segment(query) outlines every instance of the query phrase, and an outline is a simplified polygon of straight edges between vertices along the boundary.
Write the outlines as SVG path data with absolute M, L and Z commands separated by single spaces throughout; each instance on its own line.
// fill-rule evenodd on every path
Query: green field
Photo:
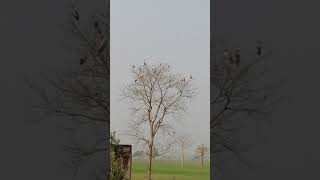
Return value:
M 204 165 L 204 168 L 201 168 L 200 161 L 185 161 L 184 168 L 181 167 L 181 161 L 169 160 L 154 160 L 153 163 L 153 180 L 205 180 L 209 180 L 210 178 L 210 164 L 207 160 Z M 142 180 L 146 179 L 147 169 L 147 164 L 145 160 L 133 160 L 132 169 L 132 180 Z

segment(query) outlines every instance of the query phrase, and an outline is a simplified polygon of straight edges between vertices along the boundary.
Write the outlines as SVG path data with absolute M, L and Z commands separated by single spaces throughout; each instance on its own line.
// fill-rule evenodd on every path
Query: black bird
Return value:
M 263 55 L 262 54 L 262 48 L 261 41 L 257 41 L 256 51 L 256 55 L 259 56 Z
M 94 21 L 94 27 L 97 29 L 99 26 L 99 22 L 98 21 Z
M 82 65 L 86 62 L 87 58 L 85 57 L 81 58 L 80 59 L 80 65 Z
M 135 68 L 135 65 L 132 65 L 133 68 Z
M 75 9 L 74 8 L 73 16 L 76 21 L 79 21 L 80 19 L 80 17 L 79 12 Z
M 102 32 L 98 21 L 95 21 L 94 23 L 94 27 L 97 32 L 100 36 L 102 36 Z
M 146 66 L 146 62 L 144 62 L 145 67 Z
M 235 54 L 235 63 L 238 68 L 240 64 L 240 49 L 236 49 Z
M 137 82 L 137 79 L 134 81 Z
M 192 75 L 190 75 L 190 79 L 192 79 Z

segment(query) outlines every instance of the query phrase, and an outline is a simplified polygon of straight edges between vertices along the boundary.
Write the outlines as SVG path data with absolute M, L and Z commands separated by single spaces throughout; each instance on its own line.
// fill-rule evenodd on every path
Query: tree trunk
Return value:
M 181 154 L 182 152 L 182 168 L 184 168 L 184 153 L 183 148 Z
M 152 138 L 149 148 L 149 154 L 148 169 L 148 180 L 152 180 L 151 176 L 152 174 L 152 162 L 153 156 L 152 158 L 153 154 L 153 138 Z
M 203 168 L 203 163 L 204 155 L 202 153 L 201 158 L 201 168 Z

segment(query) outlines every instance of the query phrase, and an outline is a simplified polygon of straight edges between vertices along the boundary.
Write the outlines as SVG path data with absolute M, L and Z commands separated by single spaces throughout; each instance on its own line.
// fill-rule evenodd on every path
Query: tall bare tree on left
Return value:
M 110 17 L 109 13 L 110 1 L 106 0 L 106 8 L 104 12 L 98 12 L 90 18 L 89 24 L 83 22 L 89 17 L 82 16 L 77 6 L 73 3 L 71 15 L 71 19 L 72 31 L 81 41 L 80 47 L 82 48 L 77 67 L 64 72 L 57 73 L 53 78 L 46 75 L 42 75 L 45 85 L 38 82 L 28 81 L 33 90 L 39 95 L 41 102 L 36 106 L 43 111 L 55 115 L 55 119 L 61 119 L 64 123 L 64 129 L 70 132 L 73 137 L 80 133 L 84 128 L 90 132 L 94 140 L 89 143 L 85 143 L 75 140 L 64 147 L 72 155 L 69 163 L 73 169 L 74 175 L 78 175 L 80 167 L 86 162 L 98 155 L 99 157 L 103 156 L 102 163 L 101 167 L 103 173 L 99 172 L 99 178 L 104 179 L 109 176 L 109 164 L 104 164 L 110 160 L 108 152 L 110 133 L 108 132 L 110 123 L 109 92 L 110 75 L 109 28 Z M 91 178 L 95 180 L 98 176 Z

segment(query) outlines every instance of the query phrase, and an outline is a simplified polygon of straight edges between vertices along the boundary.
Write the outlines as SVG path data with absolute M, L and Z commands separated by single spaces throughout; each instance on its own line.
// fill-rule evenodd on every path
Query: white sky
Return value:
M 195 80 L 195 85 L 199 92 L 189 107 L 189 114 L 185 117 L 185 122 L 177 131 L 181 131 L 191 133 L 195 141 L 196 145 L 203 143 L 209 146 L 210 142 L 210 112 L 209 107 L 210 87 L 209 83 L 210 61 L 210 0 L 111 0 L 111 88 L 111 130 L 115 130 L 121 134 L 128 128 L 126 124 L 130 119 L 130 112 L 125 101 L 119 101 L 121 88 L 130 78 L 129 70 L 130 64 L 141 65 L 146 58 L 148 62 L 156 62 L 169 63 L 173 71 L 187 75 L 191 74 Z M 131 143 L 127 137 L 120 136 L 121 143 Z

